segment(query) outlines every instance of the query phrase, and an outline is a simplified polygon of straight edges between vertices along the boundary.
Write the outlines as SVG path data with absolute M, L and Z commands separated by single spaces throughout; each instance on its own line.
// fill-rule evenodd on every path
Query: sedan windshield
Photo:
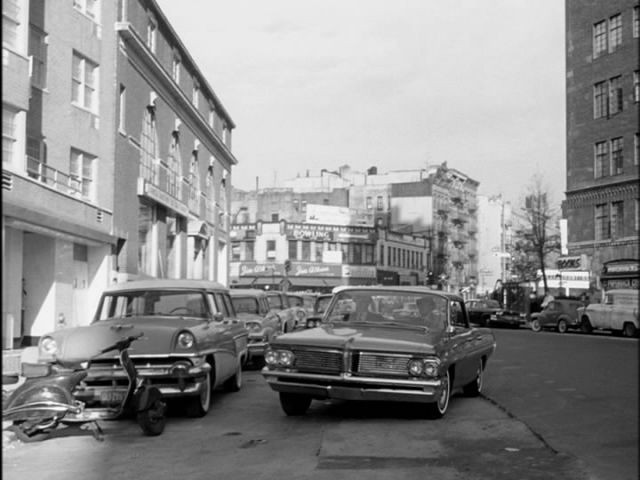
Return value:
M 205 317 L 209 314 L 205 297 L 201 292 L 175 291 L 145 291 L 132 291 L 122 292 L 106 295 L 103 299 L 98 320 L 103 320 L 118 317 L 158 316 L 195 317 Z
M 254 297 L 238 297 L 232 296 L 232 303 L 237 314 L 238 313 L 244 313 L 259 314 L 259 307 L 257 299 Z
M 427 327 L 431 330 L 443 330 L 446 326 L 448 302 L 446 298 L 435 294 L 377 290 L 350 290 L 337 293 L 325 317 L 329 322 L 370 323 L 376 324 L 397 325 L 407 324 Z

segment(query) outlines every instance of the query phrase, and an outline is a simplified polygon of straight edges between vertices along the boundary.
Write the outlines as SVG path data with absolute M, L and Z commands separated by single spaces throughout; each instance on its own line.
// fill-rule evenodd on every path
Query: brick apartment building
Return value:
M 640 35 L 638 2 L 634 0 L 613 0 L 604 2 L 595 0 L 566 0 L 567 170 L 567 184 L 566 199 L 563 204 L 563 217 L 567 219 L 568 241 L 568 258 L 560 259 L 566 261 L 572 260 L 575 268 L 589 270 L 593 279 L 592 290 L 620 287 L 640 288 L 638 263 L 639 259 L 640 208 L 639 172 L 640 142 L 639 138 L 640 72 L 638 65 Z
M 237 162 L 231 151 L 231 130 L 236 126 L 154 0 L 91 1 L 3 0 L 3 253 L 3 284 L 2 319 L 4 348 L 33 344 L 41 335 L 58 327 L 87 324 L 101 292 L 112 282 L 141 277 L 206 278 L 227 283 L 231 169 Z

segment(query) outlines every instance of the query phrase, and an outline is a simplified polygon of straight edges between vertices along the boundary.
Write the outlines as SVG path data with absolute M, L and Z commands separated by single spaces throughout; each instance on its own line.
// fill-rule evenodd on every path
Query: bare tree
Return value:
M 514 259 L 514 268 L 520 273 L 529 277 L 539 268 L 542 274 L 545 293 L 549 292 L 546 273 L 546 265 L 549 255 L 554 252 L 558 252 L 560 248 L 560 240 L 557 228 L 558 210 L 551 206 L 547 189 L 540 174 L 535 174 L 527 190 L 524 207 L 522 208 L 525 218 L 525 224 L 522 231 L 516 235 L 514 249 L 520 255 Z

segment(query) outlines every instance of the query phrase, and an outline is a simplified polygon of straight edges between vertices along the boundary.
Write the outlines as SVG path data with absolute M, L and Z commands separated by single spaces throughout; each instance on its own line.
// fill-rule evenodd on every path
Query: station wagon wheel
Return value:
M 531 330 L 535 332 L 540 332 L 542 329 L 539 319 L 536 318 L 531 321 Z
M 186 398 L 186 412 L 187 416 L 194 418 L 206 416 L 210 408 L 211 398 L 211 375 L 208 371 L 205 375 L 205 381 L 200 394 L 199 395 Z
M 450 378 L 449 371 L 447 371 L 442 378 L 442 389 L 436 402 L 426 404 L 426 413 L 428 418 L 437 419 L 442 418 L 445 414 L 448 408 L 451 390 Z
M 236 370 L 234 374 L 227 380 L 225 381 L 224 386 L 225 390 L 229 392 L 237 392 L 241 390 L 242 386 L 242 363 L 241 359 L 238 359 Z
M 483 382 L 483 362 L 480 358 L 477 368 L 476 372 L 476 376 L 474 380 L 463 387 L 463 391 L 466 396 L 473 397 L 477 396 L 481 393 Z
M 557 329 L 558 333 L 566 333 L 568 328 L 566 320 L 562 319 L 560 319 L 557 324 Z
M 312 398 L 306 395 L 296 394 L 284 392 L 280 392 L 279 396 L 282 409 L 286 414 L 288 416 L 299 416 L 305 414 L 311 404 Z
M 637 329 L 634 324 L 630 323 L 631 322 L 626 322 L 623 327 L 622 334 L 626 337 L 635 337 L 637 333 Z

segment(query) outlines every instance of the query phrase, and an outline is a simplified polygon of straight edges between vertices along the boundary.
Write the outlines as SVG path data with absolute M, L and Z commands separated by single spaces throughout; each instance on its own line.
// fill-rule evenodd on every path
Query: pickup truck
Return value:
M 638 301 L 639 291 L 632 289 L 614 289 L 605 292 L 601 303 L 592 303 L 578 310 L 578 315 L 580 319 L 580 325 L 583 332 L 588 333 L 592 332 L 594 329 L 611 331 L 615 334 L 621 334 L 627 337 L 633 337 L 637 336 L 640 330 L 638 310 Z

